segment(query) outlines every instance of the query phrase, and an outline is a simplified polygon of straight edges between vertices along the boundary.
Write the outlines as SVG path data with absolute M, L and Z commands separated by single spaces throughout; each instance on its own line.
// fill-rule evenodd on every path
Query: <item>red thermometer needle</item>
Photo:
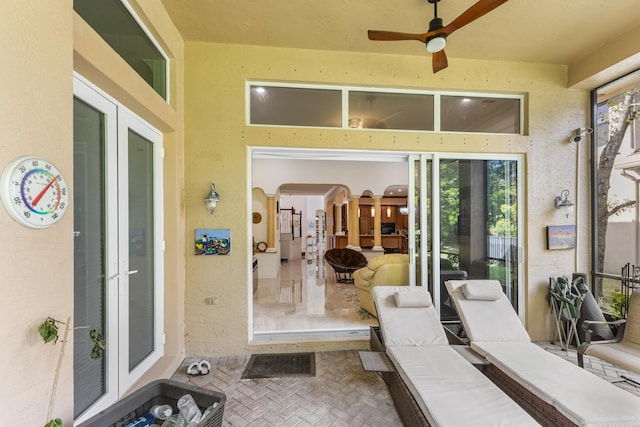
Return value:
M 38 195 L 34 200 L 32 204 L 35 207 L 42 198 L 44 195 L 53 184 L 59 177 L 59 175 L 50 181 Z

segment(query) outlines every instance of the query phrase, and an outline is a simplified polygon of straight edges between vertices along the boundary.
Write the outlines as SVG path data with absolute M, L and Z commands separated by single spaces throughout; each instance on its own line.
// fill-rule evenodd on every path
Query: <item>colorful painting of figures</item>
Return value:
M 576 225 L 565 225 L 561 226 L 547 226 L 547 249 L 551 250 L 568 249 L 576 248 Z
M 229 255 L 231 249 L 230 230 L 221 230 L 199 229 L 195 229 L 195 255 Z

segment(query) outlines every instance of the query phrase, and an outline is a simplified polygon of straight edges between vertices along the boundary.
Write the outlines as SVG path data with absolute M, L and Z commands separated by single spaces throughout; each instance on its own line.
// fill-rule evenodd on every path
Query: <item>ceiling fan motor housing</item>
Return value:
M 437 17 L 435 17 L 430 21 L 428 30 L 429 32 L 438 30 L 442 28 L 443 28 L 443 22 L 441 18 Z

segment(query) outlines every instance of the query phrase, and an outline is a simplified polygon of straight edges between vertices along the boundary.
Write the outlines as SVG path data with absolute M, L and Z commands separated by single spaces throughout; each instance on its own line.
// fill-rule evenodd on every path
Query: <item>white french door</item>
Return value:
M 74 344 L 74 409 L 76 422 L 81 422 L 113 403 L 163 355 L 163 270 L 162 193 L 162 134 L 78 75 L 74 79 L 74 269 L 75 273 Z M 106 351 L 101 359 L 90 358 L 93 343 L 91 339 L 91 330 L 100 331 L 105 337 Z

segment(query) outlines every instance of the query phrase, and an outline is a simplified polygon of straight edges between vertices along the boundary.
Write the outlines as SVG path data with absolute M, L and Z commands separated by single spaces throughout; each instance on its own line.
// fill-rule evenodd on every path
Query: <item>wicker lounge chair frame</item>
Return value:
M 381 372 L 379 373 L 387 385 L 395 407 L 404 426 L 431 427 L 425 416 L 411 392 L 406 385 L 398 372 L 394 370 L 393 372 Z M 371 351 L 382 352 L 386 352 L 385 346 L 383 345 L 379 327 L 375 326 L 370 326 L 370 345 Z
M 395 407 L 404 426 L 430 427 L 430 425 L 413 395 L 398 372 L 395 370 L 392 372 L 381 372 L 379 373 L 387 385 Z M 371 351 L 386 353 L 386 349 L 381 336 L 379 326 L 370 326 L 370 345 Z M 443 327 L 451 345 L 459 345 L 463 344 L 460 338 L 455 334 L 443 326 Z

